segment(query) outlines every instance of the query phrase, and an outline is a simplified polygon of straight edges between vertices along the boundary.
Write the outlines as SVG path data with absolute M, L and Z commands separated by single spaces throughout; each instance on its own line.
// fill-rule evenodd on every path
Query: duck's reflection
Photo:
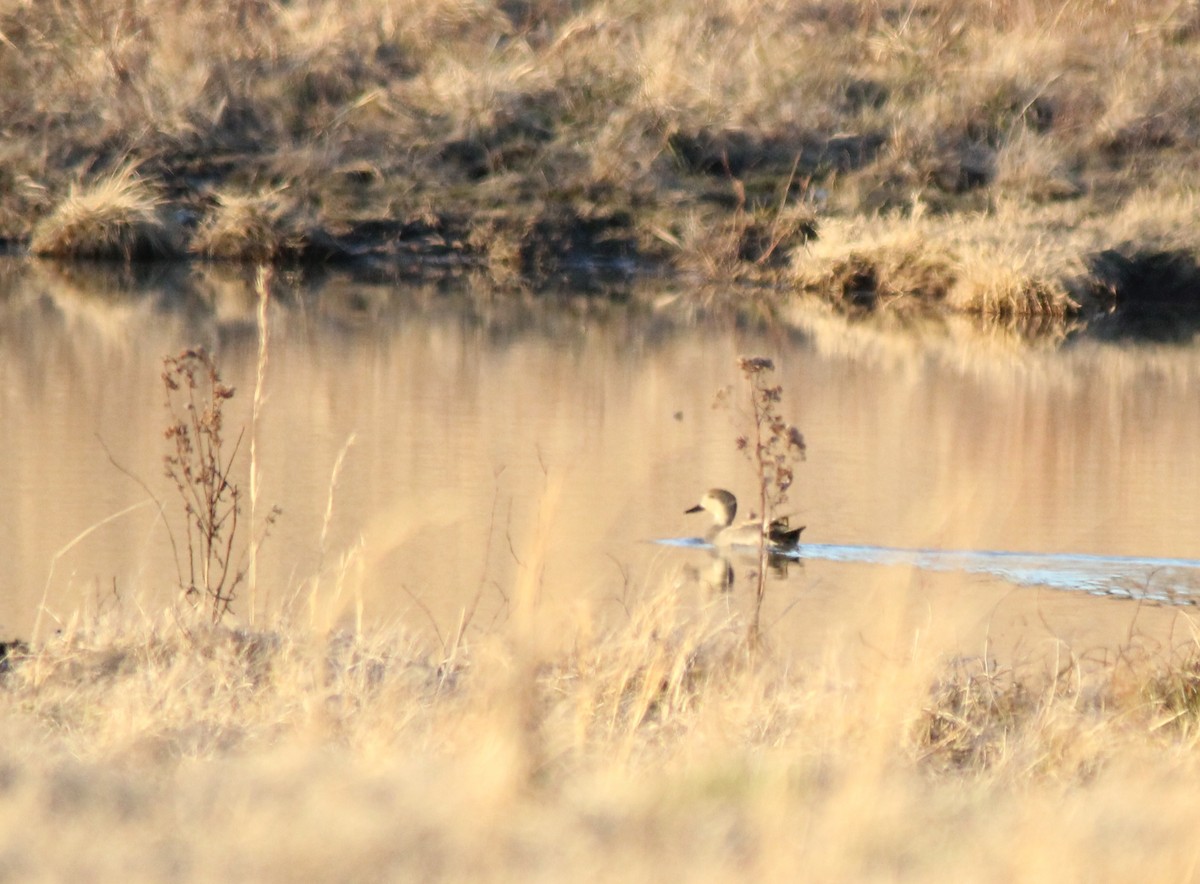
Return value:
M 731 556 L 728 550 L 714 549 L 705 564 L 693 564 L 685 567 L 685 576 L 706 590 L 715 593 L 731 592 L 735 588 L 738 570 L 735 566 L 735 561 L 742 566 L 745 579 L 752 582 L 756 575 L 755 563 L 750 556 Z M 790 569 L 797 568 L 803 569 L 804 563 L 791 556 L 768 552 L 767 565 L 770 576 L 775 579 L 784 580 L 788 578 Z

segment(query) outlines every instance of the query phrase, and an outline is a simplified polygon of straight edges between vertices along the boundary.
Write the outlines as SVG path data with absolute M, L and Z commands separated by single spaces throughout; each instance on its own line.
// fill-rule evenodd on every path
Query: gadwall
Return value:
M 702 496 L 698 504 L 686 510 L 685 514 L 706 511 L 712 515 L 714 523 L 704 539 L 718 547 L 740 546 L 745 547 L 757 547 L 762 533 L 761 521 L 756 519 L 746 520 L 737 525 L 733 524 L 737 509 L 737 501 L 733 494 L 723 489 L 711 489 Z M 767 532 L 768 548 L 773 551 L 793 550 L 798 547 L 801 533 L 806 527 L 790 528 L 786 519 L 771 521 Z

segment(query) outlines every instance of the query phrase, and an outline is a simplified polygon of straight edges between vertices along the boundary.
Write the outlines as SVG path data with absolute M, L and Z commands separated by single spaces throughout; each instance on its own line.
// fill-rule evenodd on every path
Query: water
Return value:
M 1200 603 L 1200 560 L 1194 559 L 984 550 L 911 549 L 859 544 L 836 544 L 806 543 L 798 549 L 771 553 L 773 561 L 783 560 L 861 563 L 886 567 L 916 568 L 928 571 L 988 575 L 1018 586 L 1043 587 L 1117 598 L 1134 599 L 1185 606 Z M 671 538 L 658 541 L 667 546 L 710 550 L 713 555 L 724 555 L 700 538 Z
M 615 610 L 638 586 L 685 580 L 687 561 L 704 563 L 708 553 L 651 541 L 695 536 L 704 526 L 684 512 L 711 485 L 749 496 L 754 474 L 733 441 L 746 428 L 739 411 L 712 407 L 716 391 L 730 385 L 742 396 L 734 359 L 747 352 L 775 357 L 787 415 L 803 429 L 809 446 L 787 509 L 807 529 L 801 563 L 776 580 L 777 615 L 809 623 L 838 616 L 827 605 L 865 598 L 882 571 L 905 569 L 924 601 L 1012 598 L 1026 586 L 1077 600 L 1079 622 L 1103 617 L 1096 594 L 1187 605 L 1200 596 L 1197 492 L 1200 482 L 1200 349 L 1026 342 L 1000 330 L 980 335 L 961 322 L 894 329 L 853 326 L 814 307 L 788 307 L 786 331 L 710 304 L 706 309 L 648 284 L 624 300 L 501 295 L 481 289 L 359 280 L 331 273 L 307 285 L 282 277 L 275 286 L 263 410 L 255 444 L 263 481 L 258 514 L 277 503 L 284 514 L 261 548 L 254 601 L 259 617 L 288 606 L 295 617 L 398 619 L 443 635 L 470 609 L 476 629 L 504 616 L 517 582 L 532 578 L 545 605 L 571 612 L 584 603 Z M 27 636 L 43 603 L 53 626 L 83 605 L 166 605 L 176 594 L 177 571 L 163 521 L 178 526 L 180 504 L 163 473 L 161 358 L 198 343 L 215 352 L 226 380 L 237 388 L 226 427 L 248 425 L 258 345 L 250 280 L 224 268 L 154 271 L 133 281 L 124 273 L 28 263 L 0 268 L 0 559 L 0 631 Z M 236 478 L 247 484 L 244 439 Z M 237 609 L 248 617 L 251 597 L 245 591 Z

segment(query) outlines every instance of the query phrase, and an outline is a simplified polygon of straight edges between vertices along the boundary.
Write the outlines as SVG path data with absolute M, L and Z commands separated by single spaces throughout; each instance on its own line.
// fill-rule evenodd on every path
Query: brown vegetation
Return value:
M 281 194 L 273 192 L 250 194 L 235 192 L 214 194 L 211 208 L 197 228 L 189 247 L 192 252 L 210 258 L 266 262 L 300 254 L 304 245 L 304 237 L 295 208 L 287 203 Z
M 157 208 L 144 202 L 89 217 L 118 225 L 118 234 L 77 233 L 80 194 L 135 167 L 144 181 L 159 181 L 163 202 L 199 255 L 314 259 L 369 245 L 408 261 L 427 253 L 471 263 L 496 260 L 530 279 L 580 261 L 665 263 L 714 279 L 736 278 L 787 286 L 787 254 L 801 267 L 801 288 L 849 277 L 852 300 L 897 305 L 897 294 L 985 313 L 1066 315 L 1096 307 L 1079 292 L 1104 287 L 1077 272 L 1097 253 L 1199 252 L 1189 194 L 1197 185 L 1196 12 L 1189 3 L 1080 3 L 778 4 L 725 0 L 715 5 L 595 3 L 368 0 L 350 6 L 318 0 L 282 5 L 246 1 L 223 7 L 155 0 L 43 3 L 0 2 L 3 147 L 0 168 L 0 235 L 49 253 L 143 255 L 170 241 L 144 227 Z M 910 223 L 937 263 L 954 265 L 954 273 L 922 271 L 915 255 L 891 277 L 896 255 L 872 255 L 869 244 L 900 219 Z M 1158 230 L 1107 230 L 1108 219 L 1149 203 L 1160 207 Z M 809 267 L 804 247 L 814 232 L 851 260 L 848 266 Z M 499 218 L 503 237 L 533 238 L 515 249 L 469 239 Z M 1023 215 L 1036 251 L 1014 251 L 1005 225 Z M 317 232 L 320 249 L 296 247 L 294 237 Z M 960 224 L 970 230 L 968 249 L 951 231 Z M 625 243 L 617 255 L 596 245 Z
M 659 876 L 667 863 L 677 876 L 719 881 L 785 877 L 799 870 L 839 879 L 1061 880 L 1064 864 L 1083 878 L 1105 877 L 1116 865 L 1156 879 L 1189 874 L 1198 754 L 1196 648 L 1150 655 L 1135 642 L 1115 656 L 1013 670 L 981 658 L 939 663 L 922 640 L 875 651 L 865 670 L 791 665 L 778 648 L 746 656 L 745 625 L 731 620 L 724 605 L 691 608 L 668 589 L 644 593 L 618 622 L 602 628 L 582 617 L 562 642 L 518 638 L 515 624 L 435 653 L 402 631 L 330 632 L 290 620 L 266 632 L 154 621 L 117 612 L 70 627 L 34 650 L 14 643 L 0 663 L 4 742 L 0 757 L 0 813 L 21 821 L 21 835 L 0 845 L 4 865 L 53 879 L 87 873 L 115 878 L 205 880 L 231 873 L 270 881 L 309 877 L 463 879 Z
M 104 177 L 87 187 L 72 186 L 63 201 L 33 229 L 29 247 L 34 254 L 45 256 L 124 259 L 165 257 L 177 254 L 179 246 L 179 231 L 165 216 L 163 201 L 153 186 L 139 177 L 132 167 L 126 166 L 113 175 Z
M 248 579 L 253 590 L 255 552 L 280 513 L 273 507 L 260 524 L 249 529 L 259 533 L 246 542 L 242 516 L 242 488 L 230 476 L 242 442 L 242 433 L 230 444 L 224 436 L 224 404 L 235 395 L 234 389 L 223 383 L 214 361 L 203 349 L 191 349 L 163 360 L 162 379 L 169 422 L 164 434 L 170 449 L 163 459 L 165 471 L 177 492 L 183 512 L 184 542 L 177 542 L 171 532 L 171 541 L 177 560 L 180 588 L 191 603 L 208 610 L 213 624 L 219 623 L 231 609 L 240 587 Z M 254 519 L 255 481 L 254 442 L 251 438 L 251 523 Z M 261 376 L 255 399 L 256 416 L 261 399 Z M 260 351 L 260 372 L 265 368 L 266 351 Z M 180 560 L 186 551 L 186 569 Z

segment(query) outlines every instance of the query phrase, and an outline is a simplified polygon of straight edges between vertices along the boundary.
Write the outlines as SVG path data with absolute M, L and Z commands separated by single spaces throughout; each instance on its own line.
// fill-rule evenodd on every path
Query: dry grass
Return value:
M 177 254 L 179 246 L 179 230 L 166 219 L 163 201 L 155 187 L 139 176 L 133 166 L 126 166 L 116 173 L 101 178 L 87 186 L 72 187 L 64 201 L 34 228 L 29 247 L 34 254 L 45 256 L 124 259 L 164 257 Z
M 1055 277 L 1040 277 L 1027 271 L 1015 255 L 998 256 L 985 254 L 964 259 L 962 269 L 948 300 L 951 305 L 957 309 L 991 318 L 1006 319 L 1017 317 L 1046 317 L 1057 320 L 1077 315 L 1081 305 L 1070 296 L 1063 279 Z
M 999 320 L 1028 317 L 1054 322 L 1089 320 L 1098 332 L 1108 326 L 1141 335 L 1143 319 L 1155 338 L 1194 334 L 1195 286 L 1200 277 L 1195 259 L 1200 242 L 1194 235 L 1195 202 L 1190 193 L 1159 201 L 1144 193 L 1127 201 L 1121 212 L 1080 218 L 1075 208 L 1059 202 L 1033 206 L 1020 201 L 1001 202 L 988 211 L 951 216 L 919 212 L 831 221 L 821 226 L 819 240 L 792 254 L 791 281 L 801 291 L 817 294 L 850 312 L 944 308 Z
M 691 215 L 682 230 L 682 241 L 678 243 L 677 266 L 710 282 L 719 282 L 742 279 L 755 280 L 765 273 L 787 265 L 792 255 L 816 235 L 816 223 L 810 210 L 791 208 L 780 211 L 766 210 L 750 211 L 740 210 L 731 215 L 714 219 L 709 215 Z
M 1014 209 L 1036 219 L 1050 206 L 1067 227 L 1040 226 L 1044 241 L 1066 236 L 1077 263 L 1126 241 L 1111 234 L 1087 243 L 1069 233 L 1139 202 L 1180 203 L 1197 187 L 1196 14 L 1190 5 L 1169 0 L 1117 5 L 1096 0 L 1057 3 L 931 2 L 918 7 L 840 4 L 802 5 L 725 0 L 702 7 L 673 1 L 650 8 L 618 0 L 590 4 L 369 0 L 351 6 L 318 0 L 280 6 L 247 1 L 222 9 L 165 0 L 75 0 L 49 5 L 9 0 L 0 4 L 1 74 L 8 87 L 0 103 L 6 134 L 0 196 L 0 237 L 26 238 L 46 212 L 75 217 L 72 182 L 106 180 L 131 162 L 163 183 L 163 196 L 183 217 L 204 218 L 194 250 L 207 255 L 278 256 L 295 230 L 273 202 L 284 187 L 301 218 L 340 231 L 360 221 L 431 216 L 466 231 L 502 214 L 506 231 L 538 230 L 542 219 L 612 218 L 625 238 L 651 247 L 634 255 L 721 280 L 786 283 L 786 253 L 799 251 L 806 237 L 778 236 L 777 219 L 815 214 L 816 227 L 913 217 L 935 255 L 958 249 L 942 236 L 964 220 L 997 262 L 1015 264 L 1001 290 L 946 300 L 981 312 L 1056 313 L 1075 278 L 1029 272 L 976 217 L 1000 219 Z M 926 281 L 925 301 L 943 298 L 945 274 L 916 272 L 884 287 L 884 296 Z M 39 226 L 37 246 L 67 253 L 79 238 L 48 237 Z M 125 233 L 100 236 L 124 246 Z M 546 262 L 526 261 L 535 276 Z M 1131 251 L 1153 247 L 1130 239 Z
M 212 210 L 201 222 L 189 245 L 190 251 L 201 256 L 218 259 L 266 262 L 298 254 L 304 246 L 305 238 L 296 207 L 281 193 L 272 191 L 251 194 L 232 191 L 214 194 Z
M 871 233 L 842 231 L 836 228 L 826 230 L 816 244 L 796 255 L 794 268 L 796 283 L 801 289 L 825 296 L 854 310 L 903 309 L 915 303 L 942 303 L 956 284 L 959 270 L 956 256 L 925 236 L 917 223 L 905 221 Z
M 0 755 L 0 816 L 22 824 L 0 847 L 6 867 L 53 879 L 86 871 L 103 877 L 205 879 L 230 875 L 271 881 L 308 877 L 463 879 L 658 878 L 667 866 L 680 877 L 714 880 L 776 879 L 798 869 L 836 879 L 1060 880 L 1065 863 L 1075 877 L 1095 880 L 1123 869 L 1153 878 L 1189 876 L 1198 755 L 1195 648 L 1155 657 L 1132 649 L 1103 663 L 1068 660 L 1056 671 L 1035 663 L 1018 673 L 977 659 L 942 663 L 929 646 L 896 633 L 897 649 L 853 674 L 832 664 L 794 668 L 781 650 L 747 657 L 744 628 L 723 604 L 686 605 L 670 590 L 645 593 L 619 622 L 603 625 L 582 614 L 560 642 L 531 641 L 539 616 L 466 642 L 447 659 L 399 630 L 325 632 L 287 622 L 261 632 L 116 614 L 73 625 L 32 652 L 13 648 L 0 682 L 5 737 Z

